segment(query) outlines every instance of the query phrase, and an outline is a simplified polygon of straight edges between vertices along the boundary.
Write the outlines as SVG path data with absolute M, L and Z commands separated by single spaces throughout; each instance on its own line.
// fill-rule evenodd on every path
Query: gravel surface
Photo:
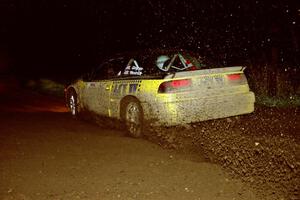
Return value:
M 203 163 L 203 156 L 208 160 L 221 166 L 235 178 L 242 179 L 246 185 L 252 186 L 255 190 L 259 199 L 287 199 L 294 200 L 299 199 L 299 190 L 300 176 L 299 172 L 300 164 L 300 129 L 299 125 L 300 119 L 299 112 L 299 108 L 272 108 L 256 106 L 255 112 L 251 114 L 228 118 L 208 121 L 188 125 L 184 127 L 162 128 L 157 128 L 147 133 L 146 138 L 152 142 L 157 143 L 166 148 L 175 149 L 180 152 L 184 152 L 187 157 L 196 161 L 199 159 Z M 21 137 L 33 135 L 36 141 L 24 145 L 24 149 L 29 151 L 29 155 L 40 154 L 34 148 L 43 146 L 40 142 L 47 141 L 51 147 L 52 133 L 57 133 L 57 140 L 61 141 L 61 137 L 66 137 L 66 141 L 77 141 L 73 139 L 74 135 L 73 131 L 77 132 L 82 129 L 88 128 L 80 122 L 75 120 L 71 120 L 63 114 L 66 110 L 62 102 L 56 102 L 50 98 L 29 93 L 22 95 L 8 95 L 0 99 L 0 107 L 2 111 L 9 110 L 15 112 L 24 112 L 23 116 L 36 116 L 29 113 L 42 112 L 50 112 L 56 113 L 55 116 L 62 116 L 61 120 L 43 117 L 38 119 L 42 119 L 42 122 L 34 123 L 26 117 L 15 120 L 3 114 L 1 134 L 5 130 L 9 133 L 13 133 L 10 141 L 17 141 L 14 134 Z M 2 145 L 3 155 L 18 153 L 20 149 L 14 146 L 10 149 Z M 23 165 L 17 163 L 23 161 L 18 158 L 11 161 L 11 158 L 2 157 L 2 165 L 6 160 L 12 163 L 16 162 L 16 167 L 21 169 Z M 41 131 L 50 131 L 49 137 L 51 140 L 46 140 L 41 136 L 35 133 Z M 82 146 L 70 145 L 65 147 L 65 143 L 62 143 L 62 148 L 70 148 L 74 150 Z M 83 152 L 80 148 L 78 156 L 74 162 L 87 152 L 91 152 L 90 148 Z M 92 132 L 96 133 L 90 137 L 98 136 L 99 127 L 95 127 Z M 4 139 L 8 140 L 11 137 L 3 137 L 1 141 L 5 144 L 9 144 Z M 76 185 L 75 182 L 70 182 L 68 186 L 73 189 Z M 75 135 L 85 138 L 87 134 Z M 66 123 L 66 127 L 59 125 L 62 122 Z M 21 196 L 15 199 L 26 199 L 26 197 Z M 57 144 L 55 140 L 53 147 L 57 148 Z M 11 163 L 7 169 L 13 169 Z M 73 199 L 74 195 L 64 199 Z M 25 184 L 20 182 L 19 188 Z M 116 127 L 113 122 L 110 127 Z M 100 169 L 95 168 L 95 174 Z M 45 151 L 45 155 L 52 152 Z M 28 122 L 32 127 L 25 125 Z M 10 120 L 12 124 L 5 122 Z M 95 141 L 94 137 L 89 141 Z M 26 133 L 25 127 L 29 129 Z M 88 183 L 86 189 L 90 188 Z M 50 125 L 53 129 L 47 128 Z M 8 189 L 9 194 L 13 193 Z M 32 173 L 30 170 L 25 172 Z M 32 160 L 28 160 L 30 164 Z M 82 170 L 82 174 L 86 173 Z M 18 142 L 16 145 L 20 146 Z
M 55 103 L 49 101 L 49 111 L 45 112 L 44 102 L 40 106 L 44 108 L 42 112 L 36 104 L 21 106 L 16 102 L 18 107 L 11 107 L 13 112 L 0 112 L 0 200 L 73 200 L 77 199 L 94 200 L 136 200 L 162 200 L 169 199 L 176 200 L 189 199 L 194 200 L 198 199 L 205 200 L 261 200 L 250 186 L 237 178 L 233 178 L 217 164 L 211 163 L 198 157 L 194 158 L 189 154 L 180 153 L 170 149 L 164 149 L 154 143 L 141 139 L 137 139 L 123 136 L 123 131 L 99 127 L 93 123 L 73 119 L 69 113 L 53 111 L 52 106 L 60 106 L 59 102 Z M 35 99 L 44 100 L 38 97 Z
M 277 108 L 257 107 L 254 113 L 247 115 L 240 116 L 216 120 L 207 121 L 182 127 L 157 129 L 147 137 L 151 140 L 157 141 L 162 145 L 168 148 L 174 148 L 180 150 L 187 150 L 198 154 L 205 157 L 211 161 L 219 164 L 233 175 L 241 178 L 246 182 L 256 188 L 258 194 L 271 195 L 277 199 L 299 199 L 299 190 L 300 176 L 299 172 L 300 164 L 300 147 L 299 108 Z

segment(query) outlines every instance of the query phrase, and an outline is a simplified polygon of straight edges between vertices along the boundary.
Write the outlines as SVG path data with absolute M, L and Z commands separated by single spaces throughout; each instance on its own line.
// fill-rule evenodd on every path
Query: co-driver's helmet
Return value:
M 167 67 L 168 65 L 167 61 L 171 58 L 165 55 L 162 55 L 158 57 L 156 61 L 156 65 L 160 70 L 164 71 L 168 71 Z

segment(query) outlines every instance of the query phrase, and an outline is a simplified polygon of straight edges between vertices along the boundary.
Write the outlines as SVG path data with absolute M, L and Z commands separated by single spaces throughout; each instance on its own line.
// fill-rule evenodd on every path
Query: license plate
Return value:
M 225 82 L 224 76 L 222 75 L 212 75 L 210 76 L 204 76 L 200 78 L 198 82 L 199 86 L 223 86 Z

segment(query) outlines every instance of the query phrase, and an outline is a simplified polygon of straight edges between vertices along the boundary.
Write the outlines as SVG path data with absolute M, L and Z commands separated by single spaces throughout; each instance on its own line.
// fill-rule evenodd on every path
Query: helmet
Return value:
M 171 58 L 165 55 L 162 55 L 158 57 L 156 61 L 156 65 L 160 70 L 164 71 L 168 71 L 168 69 L 166 69 L 167 65 L 166 61 L 167 61 Z

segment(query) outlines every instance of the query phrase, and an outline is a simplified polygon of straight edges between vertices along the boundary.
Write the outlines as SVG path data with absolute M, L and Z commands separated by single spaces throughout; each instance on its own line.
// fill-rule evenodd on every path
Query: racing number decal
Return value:
M 138 91 L 139 83 L 115 83 L 113 87 L 113 91 L 114 95 L 120 95 L 131 94 L 136 93 L 137 89 Z
M 129 93 L 135 93 L 137 89 L 138 84 L 129 84 Z
M 114 94 L 124 94 L 125 93 L 127 88 L 127 84 L 118 84 L 114 85 L 114 92 L 113 90 Z

